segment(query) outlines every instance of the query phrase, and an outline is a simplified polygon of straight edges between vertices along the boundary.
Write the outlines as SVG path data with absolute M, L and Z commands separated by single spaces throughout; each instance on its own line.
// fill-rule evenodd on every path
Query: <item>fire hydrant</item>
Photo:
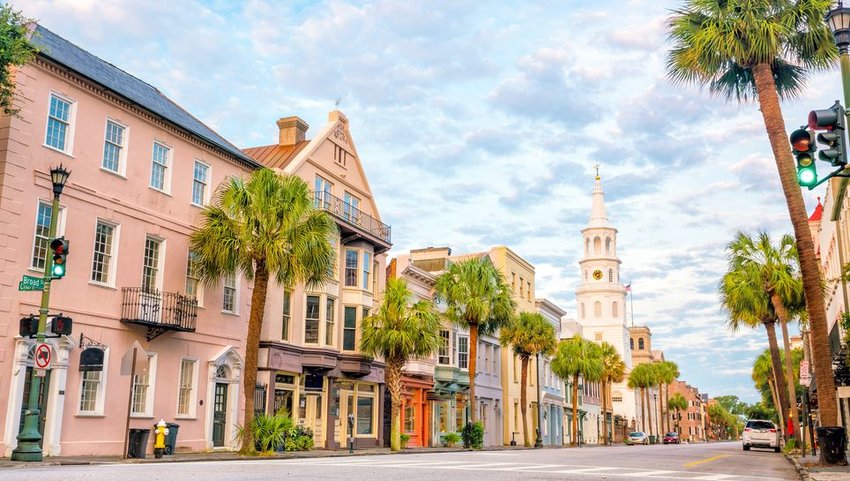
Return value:
M 166 447 L 165 444 L 165 436 L 169 434 L 169 430 L 166 424 L 162 418 L 156 426 L 155 433 L 154 455 L 156 459 L 162 458 Z

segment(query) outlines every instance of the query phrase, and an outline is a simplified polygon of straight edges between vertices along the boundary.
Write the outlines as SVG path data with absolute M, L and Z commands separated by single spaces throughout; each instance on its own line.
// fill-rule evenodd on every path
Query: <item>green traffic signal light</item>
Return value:
M 792 150 L 797 162 L 797 179 L 800 186 L 811 188 L 817 184 L 817 172 L 813 155 L 817 149 L 813 132 L 804 128 L 797 129 L 789 136 L 789 140 L 792 146 Z
M 69 242 L 62 237 L 54 239 L 49 246 L 53 252 L 53 257 L 52 261 L 51 274 L 54 279 L 60 279 L 66 275 L 66 268 L 67 256 L 69 252 Z

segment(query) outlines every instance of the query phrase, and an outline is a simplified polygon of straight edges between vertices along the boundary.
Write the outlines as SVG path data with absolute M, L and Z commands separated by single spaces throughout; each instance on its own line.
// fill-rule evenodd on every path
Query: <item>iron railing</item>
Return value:
M 317 208 L 320 208 L 332 214 L 344 222 L 368 233 L 391 245 L 391 227 L 383 223 L 341 199 L 327 192 L 316 191 L 314 193 L 314 203 Z
M 194 332 L 196 327 L 197 311 L 197 299 L 182 294 L 135 287 L 122 287 L 123 299 L 121 321 L 123 322 L 144 325 L 150 327 L 179 331 Z

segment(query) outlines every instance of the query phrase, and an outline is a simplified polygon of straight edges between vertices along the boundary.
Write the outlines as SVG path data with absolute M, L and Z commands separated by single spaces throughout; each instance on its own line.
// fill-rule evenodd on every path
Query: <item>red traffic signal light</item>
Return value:
M 51 324 L 51 333 L 58 335 L 70 335 L 72 332 L 72 318 L 63 316 L 64 315 L 60 314 L 54 318 Z
M 838 125 L 839 119 L 838 112 L 833 109 L 824 109 L 822 110 L 814 110 L 809 113 L 808 120 L 808 127 L 813 130 L 834 130 Z

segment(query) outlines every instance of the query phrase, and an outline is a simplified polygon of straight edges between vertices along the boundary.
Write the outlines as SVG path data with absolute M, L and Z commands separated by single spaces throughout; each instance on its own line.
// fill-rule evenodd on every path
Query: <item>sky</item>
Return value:
M 750 377 L 752 362 L 767 345 L 764 330 L 730 333 L 715 290 L 727 266 L 725 246 L 739 230 L 752 235 L 763 229 L 776 238 L 792 230 L 761 116 L 755 104 L 739 104 L 710 96 L 703 88 L 673 84 L 665 78 L 666 22 L 679 0 L 617 0 L 610 2 L 567 0 L 512 1 L 450 0 L 305 1 L 20 0 L 11 4 L 64 38 L 153 85 L 240 148 L 276 143 L 276 119 L 296 114 L 312 126 L 308 138 L 320 130 L 339 98 L 383 221 L 392 226 L 393 255 L 428 246 L 450 246 L 454 253 L 479 251 L 506 244 L 536 267 L 536 297 L 551 299 L 575 318 L 582 230 L 589 220 L 595 164 L 599 163 L 609 219 L 617 229 L 622 280 L 632 283 L 633 323 L 651 327 L 653 347 L 680 366 L 681 378 L 711 396 L 734 394 L 751 403 L 759 398 Z M 842 94 L 838 69 L 813 76 L 800 98 L 782 104 L 788 130 L 805 123 L 809 110 L 829 107 Z M 822 187 L 803 193 L 810 213 L 823 191 Z

